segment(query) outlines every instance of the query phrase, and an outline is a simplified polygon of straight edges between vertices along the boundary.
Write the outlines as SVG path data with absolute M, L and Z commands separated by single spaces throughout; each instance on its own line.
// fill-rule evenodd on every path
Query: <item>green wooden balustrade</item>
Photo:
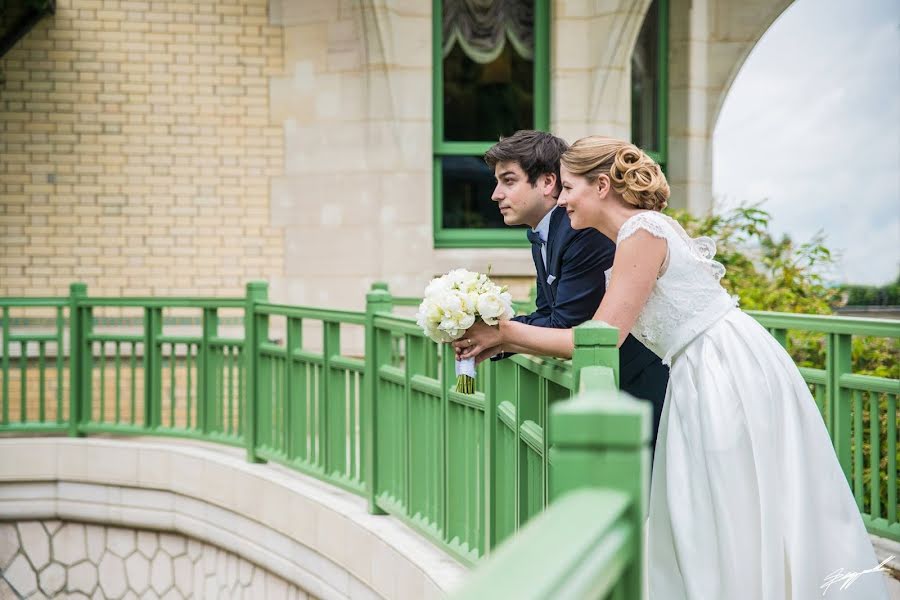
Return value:
M 552 503 L 545 511 L 497 549 L 453 597 L 458 600 L 487 598 L 560 599 L 602 598 L 611 600 L 642 598 L 643 525 L 649 494 L 649 447 L 651 420 L 650 406 L 616 390 L 614 371 L 608 367 L 592 366 L 581 369 L 580 394 L 551 408 L 552 467 L 550 488 Z
M 275 461 L 368 498 L 372 512 L 394 514 L 470 565 L 546 507 L 550 496 L 548 422 L 550 406 L 571 396 L 579 373 L 572 365 L 586 366 L 602 359 L 616 365 L 615 334 L 598 337 L 597 325 L 589 323 L 576 333 L 577 348 L 573 362 L 522 357 L 479 365 L 476 394 L 469 396 L 454 392 L 453 352 L 427 339 L 411 318 L 393 314 L 394 300 L 383 284 L 376 284 L 368 295 L 365 313 L 280 305 L 268 302 L 266 283 L 251 282 L 244 298 L 91 298 L 83 284 L 72 284 L 68 299 L 2 299 L 2 432 L 65 432 L 77 436 L 102 433 L 170 435 L 244 446 L 249 461 Z M 11 322 L 28 323 L 26 308 L 56 310 L 54 333 L 37 333 L 30 327 L 10 327 Z M 109 308 L 141 313 L 140 328 L 110 328 Z M 243 331 L 227 335 L 219 330 L 222 310 L 243 312 Z M 175 310 L 195 312 L 194 319 L 169 314 Z M 345 350 L 356 332 L 356 356 Z
M 571 397 L 589 365 L 612 365 L 604 380 L 589 379 L 596 390 L 611 388 L 616 378 L 615 332 L 588 322 L 576 332 L 576 352 L 571 362 L 520 356 L 479 365 L 476 394 L 467 397 L 453 391 L 453 353 L 427 339 L 410 318 L 394 314 L 394 308 L 416 306 L 418 298 L 393 298 L 382 283 L 372 287 L 364 313 L 270 304 L 265 282 L 252 282 L 244 298 L 92 298 L 83 284 L 73 284 L 68 298 L 0 298 L 2 369 L 0 431 L 84 435 L 94 433 L 172 435 L 243 446 L 250 461 L 276 461 L 368 498 L 371 511 L 393 513 L 468 564 L 473 564 L 544 509 L 554 496 L 548 428 L 553 406 Z M 814 394 L 870 532 L 900 541 L 897 499 L 898 380 L 852 373 L 849 351 L 853 335 L 900 339 L 900 321 L 760 313 L 753 315 L 785 344 L 790 330 L 819 332 L 827 338 L 824 369 L 800 369 Z M 98 326 L 108 306 L 140 312 L 140 327 L 129 333 Z M 16 327 L 23 314 L 36 309 L 52 313 L 47 331 Z M 194 311 L 200 332 L 180 333 L 169 313 L 175 309 Z M 223 311 L 243 313 L 243 332 L 221 327 Z M 881 476 L 868 478 L 867 468 Z

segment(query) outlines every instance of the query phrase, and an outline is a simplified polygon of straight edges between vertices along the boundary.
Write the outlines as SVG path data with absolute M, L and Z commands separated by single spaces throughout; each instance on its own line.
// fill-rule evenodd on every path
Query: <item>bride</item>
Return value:
M 594 317 L 619 329 L 619 345 L 630 332 L 672 368 L 652 470 L 649 516 L 648 566 L 649 596 L 652 600 L 756 600 L 832 598 L 888 599 L 881 573 L 864 574 L 843 590 L 840 584 L 824 587 L 827 576 L 837 570 L 862 572 L 877 566 L 874 551 L 814 400 L 790 356 L 755 320 L 739 310 L 719 282 L 726 269 L 713 259 L 716 247 L 710 238 L 691 239 L 677 222 L 660 213 L 669 198 L 669 187 L 658 165 L 633 144 L 594 135 L 575 142 L 562 157 L 562 193 L 557 204 L 568 211 L 574 229 L 594 227 L 618 244 L 612 269 L 606 273 L 608 289 Z M 479 320 L 455 346 L 460 358 L 475 357 L 488 348 L 569 358 L 573 352 L 573 330 L 540 328 L 509 320 L 491 328 Z

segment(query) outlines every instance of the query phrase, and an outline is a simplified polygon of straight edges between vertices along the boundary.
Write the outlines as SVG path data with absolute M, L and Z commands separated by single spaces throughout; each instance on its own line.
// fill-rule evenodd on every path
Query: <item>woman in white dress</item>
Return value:
M 594 227 L 618 244 L 613 266 L 607 277 L 607 290 L 594 318 L 619 328 L 619 344 L 630 331 L 672 369 L 653 464 L 649 512 L 648 571 L 650 600 L 807 600 L 815 598 L 888 599 L 882 573 L 866 573 L 841 590 L 843 580 L 827 588 L 826 577 L 838 570 L 860 573 L 878 566 L 874 551 L 814 400 L 790 356 L 756 321 L 742 312 L 718 282 L 726 269 L 713 259 L 716 247 L 710 238 L 691 239 L 677 222 L 660 213 L 669 198 L 669 187 L 658 165 L 633 144 L 592 135 L 577 142 L 562 156 L 562 193 L 557 203 L 568 211 L 573 228 Z M 455 346 L 460 357 L 475 357 L 488 348 L 569 358 L 573 350 L 573 331 L 535 327 L 508 320 L 490 328 L 479 321 Z

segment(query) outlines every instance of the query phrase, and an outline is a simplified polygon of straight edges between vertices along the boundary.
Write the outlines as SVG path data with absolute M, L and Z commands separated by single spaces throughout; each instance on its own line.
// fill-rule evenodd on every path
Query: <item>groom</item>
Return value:
M 595 229 L 573 230 L 565 209 L 557 207 L 556 201 L 561 191 L 560 172 L 560 157 L 567 148 L 565 141 L 546 132 L 522 130 L 502 140 L 489 149 L 483 159 L 493 169 L 497 183 L 491 199 L 497 203 L 506 226 L 528 225 L 527 237 L 532 244 L 532 255 L 537 275 L 536 310 L 529 315 L 518 316 L 513 319 L 532 325 L 557 328 L 570 328 L 592 319 L 605 293 L 605 271 L 612 267 L 616 244 Z M 636 397 L 650 401 L 653 406 L 653 446 L 655 444 L 668 378 L 668 371 L 659 358 L 629 334 L 620 348 L 620 388 Z M 502 359 L 509 355 L 498 354 L 498 348 L 490 348 L 477 358 L 479 362 L 487 358 Z

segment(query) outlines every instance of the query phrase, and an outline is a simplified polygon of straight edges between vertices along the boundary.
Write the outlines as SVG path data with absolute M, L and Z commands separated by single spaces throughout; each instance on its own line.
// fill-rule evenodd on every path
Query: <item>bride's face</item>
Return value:
M 561 165 L 561 173 L 562 191 L 558 199 L 557 205 L 565 209 L 570 217 L 571 225 L 574 229 L 584 229 L 592 226 L 596 220 L 597 198 L 597 189 L 582 176 L 571 173 L 565 167 Z

